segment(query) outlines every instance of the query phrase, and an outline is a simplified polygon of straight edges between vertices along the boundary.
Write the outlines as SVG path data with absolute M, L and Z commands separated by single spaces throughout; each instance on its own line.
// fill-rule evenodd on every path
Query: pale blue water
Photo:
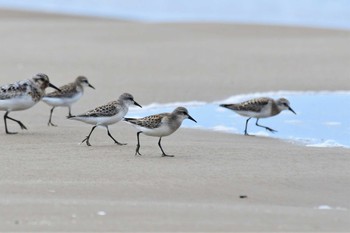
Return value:
M 150 22 L 191 21 L 230 22 L 245 23 L 250 23 L 282 25 L 294 25 L 314 27 L 350 29 L 350 0 L 0 0 L 0 7 L 7 8 L 31 10 L 93 16 L 117 18 L 146 21 Z
M 238 134 L 243 134 L 245 125 L 246 118 L 241 116 L 230 110 L 220 107 L 219 104 L 224 103 L 237 103 L 241 101 L 256 97 L 267 96 L 274 98 L 286 97 L 290 102 L 292 108 L 296 111 L 297 115 L 289 111 L 284 111 L 280 114 L 270 118 L 260 119 L 259 124 L 267 126 L 278 131 L 277 133 L 271 133 L 262 128 L 255 126 L 255 119 L 249 120 L 248 131 L 251 135 L 268 136 L 289 140 L 310 146 L 327 147 L 337 147 L 337 146 L 350 148 L 350 114 L 349 107 L 346 107 L 346 103 L 350 103 L 350 92 L 279 92 L 277 93 L 260 93 L 248 95 L 233 96 L 225 100 L 212 103 L 201 103 L 197 102 L 181 103 L 177 103 L 165 105 L 156 105 L 146 106 L 142 109 L 132 109 L 127 116 L 141 117 L 162 112 L 170 112 L 178 106 L 184 106 L 188 108 L 190 115 L 198 121 L 197 124 L 189 120 L 183 121 L 183 127 L 221 131 Z

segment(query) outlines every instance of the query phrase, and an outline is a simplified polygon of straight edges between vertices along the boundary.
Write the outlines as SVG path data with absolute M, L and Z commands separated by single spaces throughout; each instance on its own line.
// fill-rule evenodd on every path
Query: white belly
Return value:
M 248 117 L 259 118 L 263 118 L 270 117 L 271 115 L 271 110 L 268 108 L 263 108 L 261 112 L 244 111 L 236 111 L 238 110 L 234 111 L 240 115 Z
M 122 114 L 118 114 L 110 117 L 77 117 L 79 116 L 70 119 L 81 121 L 89 124 L 96 125 L 106 126 L 109 125 L 114 124 L 122 120 L 123 117 Z
M 73 104 L 73 103 L 77 101 L 81 98 L 83 94 L 81 93 L 77 93 L 77 94 L 73 96 L 68 98 L 58 97 L 44 97 L 42 100 L 49 105 L 57 107 L 58 106 L 69 106 Z
M 161 127 L 153 129 L 146 128 L 134 125 L 140 132 L 141 130 L 143 134 L 150 136 L 158 137 L 162 137 L 167 136 L 173 133 L 176 130 L 174 130 L 170 128 L 166 125 L 162 125 Z
M 35 105 L 38 102 L 34 102 L 30 95 L 24 95 L 22 96 L 16 97 L 11 99 L 1 100 L 0 101 L 0 110 L 9 111 L 18 111 L 27 109 Z

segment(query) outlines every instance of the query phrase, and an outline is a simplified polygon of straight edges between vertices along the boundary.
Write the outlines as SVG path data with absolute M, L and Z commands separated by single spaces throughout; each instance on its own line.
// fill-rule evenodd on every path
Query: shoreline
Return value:
M 225 103 L 238 103 L 249 99 L 267 96 L 274 98 L 285 97 L 291 101 L 292 105 L 296 106 L 298 110 L 302 115 L 297 114 L 296 119 L 285 116 L 277 116 L 278 118 L 273 121 L 267 120 L 271 123 L 274 123 L 280 132 L 276 134 L 272 134 L 262 130 L 255 129 L 254 135 L 258 136 L 275 138 L 309 147 L 319 147 L 342 148 L 349 149 L 350 145 L 347 140 L 341 133 L 346 134 L 346 130 L 348 115 L 339 116 L 332 113 L 337 111 L 338 106 L 333 107 L 332 104 L 336 101 L 340 102 L 345 101 L 350 95 L 350 91 L 279 91 L 275 92 L 268 92 L 264 93 L 260 92 L 231 96 L 225 99 L 211 102 L 199 101 L 164 103 L 152 103 L 148 105 L 144 105 L 142 109 L 134 108 L 130 112 L 131 117 L 140 117 L 157 113 L 170 111 L 177 106 L 183 106 L 191 110 L 192 113 L 201 115 L 205 114 L 207 118 L 211 118 L 210 122 L 202 118 L 199 122 L 199 125 L 186 125 L 181 126 L 189 129 L 208 130 L 214 132 L 220 132 L 232 134 L 241 134 L 237 127 L 242 126 L 236 121 L 243 121 L 244 117 L 240 117 L 234 113 L 220 108 L 219 105 Z M 315 117 L 322 113 L 322 106 L 314 106 L 314 111 L 310 111 L 309 106 L 316 102 L 322 102 L 324 106 L 328 106 L 329 115 L 323 116 Z M 325 131 L 320 132 L 317 128 L 322 126 Z M 297 127 L 293 132 L 287 129 Z M 287 134 L 282 131 L 290 131 Z M 302 131 L 309 131 L 308 134 Z M 316 133 L 309 133 L 314 130 Z M 313 116 L 309 115 L 314 112 Z M 300 99 L 304 100 L 302 103 Z M 281 124 L 283 122 L 288 124 Z

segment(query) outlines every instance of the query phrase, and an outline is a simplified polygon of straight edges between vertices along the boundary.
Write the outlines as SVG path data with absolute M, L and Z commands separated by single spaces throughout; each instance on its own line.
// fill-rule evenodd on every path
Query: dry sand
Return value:
M 350 231 L 350 170 L 350 150 L 338 148 L 310 148 L 270 138 L 217 133 L 206 131 L 182 129 L 162 141 L 166 152 L 176 154 L 176 158 L 161 158 L 156 138 L 141 136 L 143 157 L 135 157 L 136 131 L 131 127 L 120 122 L 110 128 L 116 140 L 129 143 L 125 146 L 114 145 L 103 129 L 97 129 L 91 139 L 92 147 L 78 144 L 92 127 L 83 123 L 66 120 L 67 108 L 56 109 L 53 120 L 59 127 L 47 127 L 49 107 L 42 102 L 27 111 L 10 113 L 12 117 L 21 120 L 29 129 L 16 135 L 6 135 L 1 122 L 0 187 L 0 231 L 251 231 Z M 86 75 L 97 90 L 86 89 L 84 97 L 72 109 L 73 113 L 79 113 L 117 98 L 123 92 L 131 92 L 139 104 L 146 105 L 154 102 L 201 101 L 212 101 L 224 99 L 235 94 L 282 90 L 343 90 L 349 87 L 350 32 L 329 30 L 249 25 L 213 24 L 154 24 L 9 11 L 0 11 L 1 84 L 28 78 L 39 72 L 48 73 L 53 84 L 59 86 L 71 81 L 78 75 Z M 10 131 L 21 131 L 16 124 L 10 123 Z M 328 210 L 318 209 L 327 206 Z

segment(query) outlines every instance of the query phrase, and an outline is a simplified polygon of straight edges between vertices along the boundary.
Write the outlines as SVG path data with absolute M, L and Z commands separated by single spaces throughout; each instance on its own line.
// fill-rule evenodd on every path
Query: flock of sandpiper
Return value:
M 162 152 L 162 156 L 174 157 L 165 153 L 161 145 L 161 141 L 162 137 L 167 136 L 175 132 L 181 126 L 183 119 L 189 119 L 195 122 L 197 121 L 190 116 L 187 109 L 183 107 L 177 107 L 172 113 L 162 113 L 141 118 L 125 118 L 130 105 L 142 106 L 136 102 L 131 94 L 127 93 L 120 95 L 118 99 L 101 106 L 95 108 L 82 114 L 74 115 L 71 114 L 71 105 L 77 101 L 82 97 L 84 91 L 84 87 L 94 88 L 84 76 L 77 77 L 75 81 L 58 88 L 50 83 L 48 76 L 42 73 L 38 73 L 33 78 L 1 86 L 0 87 L 0 110 L 5 111 L 4 120 L 6 134 L 16 134 L 16 132 L 9 132 L 7 124 L 7 120 L 11 120 L 18 123 L 21 129 L 27 129 L 25 125 L 20 121 L 9 117 L 9 112 L 24 110 L 32 107 L 41 100 L 51 106 L 50 115 L 48 123 L 49 126 L 56 126 L 52 121 L 53 110 L 57 107 L 67 106 L 69 110 L 67 118 L 84 122 L 93 125 L 91 131 L 82 142 L 86 142 L 87 146 L 91 146 L 89 140 L 92 133 L 97 126 L 102 126 L 106 128 L 108 135 L 116 143 L 120 145 L 126 145 L 114 139 L 109 130 L 108 126 L 123 120 L 132 125 L 137 129 L 137 143 L 135 155 L 140 155 L 140 141 L 139 137 L 141 133 L 150 136 L 159 137 L 158 144 Z M 251 118 L 256 118 L 256 125 L 265 129 L 271 132 L 277 132 L 273 129 L 259 124 L 259 119 L 274 116 L 285 110 L 289 110 L 295 114 L 295 111 L 291 108 L 288 99 L 282 98 L 276 100 L 266 97 L 262 97 L 235 104 L 221 104 L 220 106 L 230 109 L 243 116 L 248 117 L 246 121 L 244 134 L 248 135 L 247 129 L 248 123 Z M 46 87 L 53 87 L 56 91 L 45 94 Z

